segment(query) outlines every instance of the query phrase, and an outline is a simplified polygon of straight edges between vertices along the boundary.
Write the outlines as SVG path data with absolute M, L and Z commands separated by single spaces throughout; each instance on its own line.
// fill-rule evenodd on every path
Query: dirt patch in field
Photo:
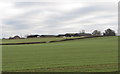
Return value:
M 111 63 L 109 64 L 99 64 L 89 65 L 75 66 L 62 66 L 64 67 L 60 66 L 61 67 L 46 68 L 34 69 L 19 70 L 17 71 L 11 71 L 14 72 L 117 72 L 118 70 L 118 64 L 113 63 L 115 64 Z

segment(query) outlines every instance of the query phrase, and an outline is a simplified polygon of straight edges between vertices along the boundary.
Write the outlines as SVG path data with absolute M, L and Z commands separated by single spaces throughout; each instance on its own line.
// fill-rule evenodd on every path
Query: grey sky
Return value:
M 87 32 L 91 32 L 96 29 L 102 31 L 102 33 L 105 29 L 110 28 L 116 31 L 117 33 L 118 19 L 118 14 L 117 9 L 118 11 L 117 3 L 109 2 L 75 2 L 71 3 L 67 2 L 61 3 L 63 2 L 5 2 L 0 4 L 1 5 L 0 7 L 3 8 L 2 15 L 0 15 L 2 22 L 1 21 L 3 31 L 2 32 L 3 37 L 9 37 L 15 35 L 21 35 L 23 36 L 29 34 L 60 34 L 65 33 L 78 32 L 82 30 L 84 30 Z

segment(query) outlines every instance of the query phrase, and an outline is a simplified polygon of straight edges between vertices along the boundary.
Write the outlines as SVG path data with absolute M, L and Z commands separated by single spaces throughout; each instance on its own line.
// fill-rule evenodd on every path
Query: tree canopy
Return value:
M 115 36 L 116 35 L 115 31 L 111 29 L 108 29 L 104 31 L 106 32 L 102 34 L 105 36 Z
M 101 35 L 101 32 L 97 30 L 94 30 L 92 33 L 92 35 L 97 35 L 97 36 Z

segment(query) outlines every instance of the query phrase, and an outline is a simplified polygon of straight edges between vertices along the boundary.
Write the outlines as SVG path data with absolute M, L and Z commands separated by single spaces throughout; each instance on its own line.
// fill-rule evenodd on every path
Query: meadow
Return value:
M 53 43 L 37 44 L 19 45 L 3 45 L 2 48 L 2 53 L 3 68 L 3 72 L 107 72 L 118 71 L 118 38 L 116 37 L 98 37 L 94 38 L 91 38 L 76 40 L 60 42 Z

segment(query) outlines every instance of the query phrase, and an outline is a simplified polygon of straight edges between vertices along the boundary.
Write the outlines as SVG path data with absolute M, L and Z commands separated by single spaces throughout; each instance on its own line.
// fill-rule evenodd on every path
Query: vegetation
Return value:
M 116 34 L 114 30 L 108 29 L 104 31 L 106 32 L 102 34 L 105 36 L 115 36 Z
M 102 34 L 104 35 L 102 35 L 100 31 L 96 30 L 95 30 L 91 33 L 85 33 L 85 30 L 81 30 L 83 31 L 79 33 L 68 33 L 64 34 L 52 35 L 27 35 L 26 38 L 22 38 L 17 35 L 13 37 L 9 37 L 9 39 L 20 39 L 33 38 L 39 38 L 52 37 L 76 37 L 87 36 L 116 36 L 116 35 L 115 31 L 111 29 L 108 29 L 104 31 L 106 32 Z M 5 39 L 7 38 L 2 38 Z M 4 42 L 4 41 L 3 40 L 3 42 Z
M 100 36 L 101 34 L 101 32 L 97 30 L 94 30 L 92 33 L 92 35 L 95 35 Z
M 3 38 L 2 43 L 18 43 L 31 42 L 40 42 L 47 41 L 45 42 L 56 40 L 60 40 L 67 39 L 78 38 L 80 37 L 44 37 L 46 38 L 42 37 L 44 38 L 33 38 L 19 39 L 4 39 Z
M 117 37 L 98 37 L 96 38 L 92 38 L 77 40 L 61 42 L 53 43 L 40 44 L 28 45 L 12 45 L 14 46 L 8 45 L 3 45 L 3 69 L 4 73 L 5 71 L 9 72 L 10 71 L 25 72 L 29 71 L 27 72 L 108 72 L 117 71 L 118 69 L 117 65 L 118 61 L 118 50 L 117 41 Z

